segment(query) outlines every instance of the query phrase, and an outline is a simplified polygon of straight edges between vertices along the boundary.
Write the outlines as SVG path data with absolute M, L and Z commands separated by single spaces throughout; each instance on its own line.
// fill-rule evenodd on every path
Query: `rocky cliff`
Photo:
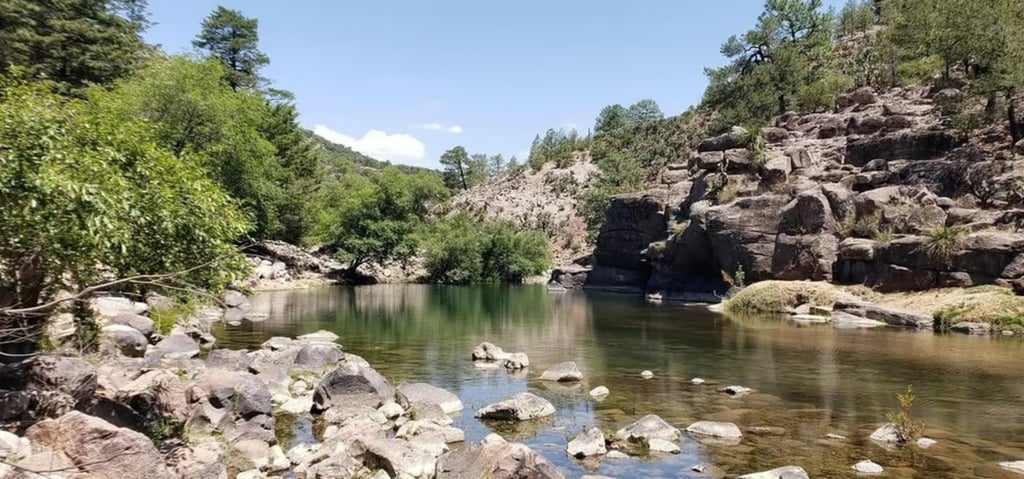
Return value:
M 665 295 L 724 294 L 732 283 L 748 283 L 767 279 L 816 280 L 868 285 L 882 291 L 922 290 L 936 287 L 996 284 L 1017 288 L 1024 283 L 1024 236 L 1017 228 L 1024 215 L 1017 192 L 1024 166 L 1011 143 L 1006 125 L 996 124 L 964 136 L 940 107 L 960 92 L 917 87 L 877 93 L 867 87 L 842 96 L 834 113 L 781 116 L 759 132 L 738 128 L 703 141 L 692 155 L 672 164 L 661 174 L 661 184 L 643 192 L 617 197 L 610 206 L 594 252 L 595 266 L 584 282 L 588 287 L 633 291 L 659 292 Z

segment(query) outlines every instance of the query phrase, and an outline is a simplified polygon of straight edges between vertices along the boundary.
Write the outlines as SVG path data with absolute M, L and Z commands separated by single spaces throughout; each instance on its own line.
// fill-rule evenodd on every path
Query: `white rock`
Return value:
M 875 430 L 869 437 L 871 440 L 882 443 L 889 443 L 894 444 L 899 442 L 899 436 L 897 426 L 892 423 L 887 423 Z
M 685 430 L 691 434 L 726 439 L 738 439 L 742 437 L 741 431 L 735 424 L 726 422 L 698 421 L 687 427 Z
M 743 396 L 751 393 L 752 389 L 736 385 L 731 386 L 727 386 L 721 390 L 725 392 L 730 395 L 737 396 Z
M 504 360 L 502 364 L 507 370 L 516 370 L 528 368 L 530 364 L 529 358 L 526 353 L 520 352 L 515 353 L 510 353 Z
M 286 403 L 293 398 L 288 394 L 282 393 L 272 394 L 271 400 L 272 404 L 279 405 Z
M 615 434 L 616 438 L 623 441 L 628 441 L 632 438 L 643 438 L 649 441 L 652 439 L 662 439 L 668 441 L 678 441 L 681 435 L 680 431 L 666 422 L 658 416 L 650 414 L 619 430 Z
M 297 340 L 308 342 L 326 342 L 331 343 L 335 342 L 339 339 L 338 335 L 332 332 L 324 330 L 320 330 L 316 332 L 303 335 L 297 337 Z
M 608 388 L 604 386 L 598 386 L 591 390 L 589 395 L 596 398 L 600 397 L 604 397 L 610 394 L 610 392 Z
M 21 438 L 14 434 L 7 431 L 0 430 L 0 458 L 5 458 L 18 456 L 21 448 Z
M 541 380 L 562 382 L 577 381 L 581 380 L 584 377 L 575 362 L 569 361 L 554 365 L 545 371 L 540 378 Z
M 827 439 L 838 440 L 845 440 L 848 438 L 846 437 L 838 434 L 830 433 L 825 436 Z
M 739 479 L 810 479 L 806 471 L 800 467 L 796 466 L 785 466 L 768 471 L 753 473 L 739 476 Z
M 235 479 L 266 479 L 267 475 L 259 470 L 253 469 L 238 473 Z
M 628 455 L 619 451 L 614 450 L 610 451 L 609 451 L 605 457 L 609 459 L 629 459 Z
M 280 410 L 293 415 L 301 415 L 309 413 L 313 406 L 313 399 L 312 395 L 305 395 L 300 397 L 292 398 L 280 405 Z
M 403 383 L 398 386 L 397 396 L 400 403 L 407 407 L 427 403 L 431 403 L 439 405 L 446 414 L 451 414 L 462 410 L 464 406 L 461 400 L 454 393 L 427 383 Z
M 404 409 L 398 404 L 392 401 L 389 401 L 381 406 L 378 411 L 382 413 L 387 419 L 392 420 L 400 416 L 404 413 Z
M 287 457 L 282 449 L 279 445 L 271 446 L 270 452 L 271 452 L 268 468 L 268 472 L 278 472 L 287 470 L 290 466 L 291 462 Z
M 926 449 L 937 444 L 936 440 L 930 438 L 922 437 L 916 441 L 917 446 L 923 449 Z
M 580 458 L 605 454 L 607 452 L 604 435 L 600 429 L 595 427 L 591 427 L 569 442 L 567 446 L 567 451 L 570 456 Z
M 495 433 L 491 433 L 484 438 L 481 442 L 482 445 L 505 444 L 507 441 L 499 435 Z
M 297 465 L 308 462 L 315 457 L 320 449 L 320 444 L 298 444 L 287 451 L 286 456 L 292 464 Z
M 649 370 L 645 370 L 640 373 L 641 377 L 645 379 L 649 379 L 654 377 L 654 373 Z
M 655 438 L 648 441 L 649 449 L 652 452 L 656 452 L 676 454 L 680 452 L 680 448 L 678 443 L 661 439 Z
M 1001 467 L 1008 470 L 1019 473 L 1024 474 L 1024 460 L 1019 461 L 1005 462 L 1000 462 L 999 465 Z
M 708 305 L 707 309 L 712 312 L 720 313 L 724 311 L 724 303 L 720 303 L 716 304 Z
M 869 460 L 863 460 L 851 467 L 855 471 L 860 474 L 869 474 L 873 475 L 877 474 L 881 474 L 884 470 L 881 466 Z
M 705 380 L 701 378 L 698 377 L 696 378 L 691 379 L 691 384 L 696 385 L 701 385 L 705 383 Z

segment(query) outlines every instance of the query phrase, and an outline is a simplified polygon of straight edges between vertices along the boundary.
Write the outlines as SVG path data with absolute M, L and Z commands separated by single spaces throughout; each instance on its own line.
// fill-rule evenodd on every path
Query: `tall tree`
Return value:
M 440 163 L 445 166 L 444 176 L 445 182 L 450 188 L 466 190 L 469 186 L 467 178 L 470 160 L 469 155 L 463 146 L 456 146 L 441 155 Z
M 202 30 L 192 42 L 195 47 L 207 51 L 210 57 L 220 60 L 229 70 L 226 80 L 232 89 L 247 88 L 256 88 L 263 82 L 259 74 L 260 70 L 269 63 L 269 58 L 258 49 L 258 19 L 248 18 L 238 11 L 219 6 L 202 23 Z
M 626 108 L 619 104 L 615 104 L 604 107 L 599 114 L 596 120 L 594 130 L 594 135 L 599 135 L 603 133 L 620 129 L 626 126 L 630 115 Z
M 36 0 L 0 0 L 0 70 L 14 65 L 24 67 L 29 76 L 43 78 L 53 81 L 65 91 L 76 90 L 91 84 L 111 82 L 132 72 L 142 59 L 146 48 L 141 36 L 148 23 L 146 19 L 146 4 L 144 0 L 53 0 L 44 2 Z
M 640 123 L 644 123 L 663 119 L 664 115 L 658 104 L 653 99 L 643 99 L 630 106 L 627 111 L 629 119 L 633 122 Z

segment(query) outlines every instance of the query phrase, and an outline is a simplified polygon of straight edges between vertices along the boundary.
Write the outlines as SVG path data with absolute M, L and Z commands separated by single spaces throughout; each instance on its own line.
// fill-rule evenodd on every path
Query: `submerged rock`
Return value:
M 752 389 L 741 386 L 732 385 L 734 386 L 727 386 L 721 390 L 732 396 L 742 396 L 747 395 L 753 392 Z
M 589 393 L 591 397 L 598 398 L 602 398 L 607 396 L 610 394 L 610 390 L 604 386 L 599 386 L 592 389 Z
M 648 440 L 648 450 L 652 452 L 658 452 L 663 453 L 676 454 L 681 451 L 678 442 L 654 438 Z
M 567 450 L 568 454 L 573 457 L 580 458 L 605 454 L 607 452 L 604 435 L 600 429 L 596 427 L 591 427 L 580 434 L 567 444 Z
M 1001 467 L 1008 470 L 1019 473 L 1024 474 L 1024 460 L 1019 461 L 1005 462 L 1000 462 L 999 465 Z
M 681 432 L 676 428 L 672 426 L 656 415 L 651 414 L 646 416 L 623 428 L 618 430 L 615 434 L 616 438 L 623 441 L 628 441 L 633 438 L 653 439 L 659 439 L 678 442 L 681 436 Z
M 884 470 L 881 466 L 869 460 L 863 460 L 852 466 L 851 468 L 855 471 L 860 474 L 871 474 L 869 475 L 881 474 Z
M 923 449 L 926 449 L 937 444 L 939 442 L 930 438 L 922 437 L 917 440 L 916 443 L 917 446 Z
M 649 379 L 654 377 L 654 373 L 649 370 L 645 370 L 640 373 L 641 377 L 645 379 Z
M 887 423 L 875 430 L 869 437 L 871 440 L 882 443 L 893 444 L 900 442 L 900 437 L 897 426 L 892 423 Z
M 556 412 L 554 406 L 548 401 L 529 392 L 522 392 L 478 410 L 475 417 L 482 419 L 523 421 L 552 415 Z
M 437 461 L 436 476 L 451 479 L 461 479 L 497 478 L 565 479 L 560 471 L 542 456 L 523 444 L 507 442 L 493 433 L 478 446 L 465 447 L 442 456 Z
M 583 378 L 582 372 L 580 371 L 575 362 L 571 361 L 560 363 L 547 369 L 542 375 L 540 380 L 564 382 L 578 381 Z
M 798 466 L 785 466 L 767 471 L 748 474 L 739 476 L 739 479 L 809 479 L 807 472 L 802 468 Z

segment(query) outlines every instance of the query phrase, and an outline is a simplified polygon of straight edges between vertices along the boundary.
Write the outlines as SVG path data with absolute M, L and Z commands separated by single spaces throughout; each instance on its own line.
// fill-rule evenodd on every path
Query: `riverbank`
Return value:
M 831 323 L 838 327 L 865 327 L 888 326 L 972 334 L 987 334 L 1013 336 L 1024 333 L 1024 297 L 1017 296 L 1009 289 L 996 286 L 985 286 L 966 288 L 945 288 L 914 292 L 880 293 L 862 286 L 839 286 L 823 282 L 795 281 L 764 281 L 740 289 L 715 308 L 731 314 L 744 315 L 790 315 L 792 320 L 807 323 Z

